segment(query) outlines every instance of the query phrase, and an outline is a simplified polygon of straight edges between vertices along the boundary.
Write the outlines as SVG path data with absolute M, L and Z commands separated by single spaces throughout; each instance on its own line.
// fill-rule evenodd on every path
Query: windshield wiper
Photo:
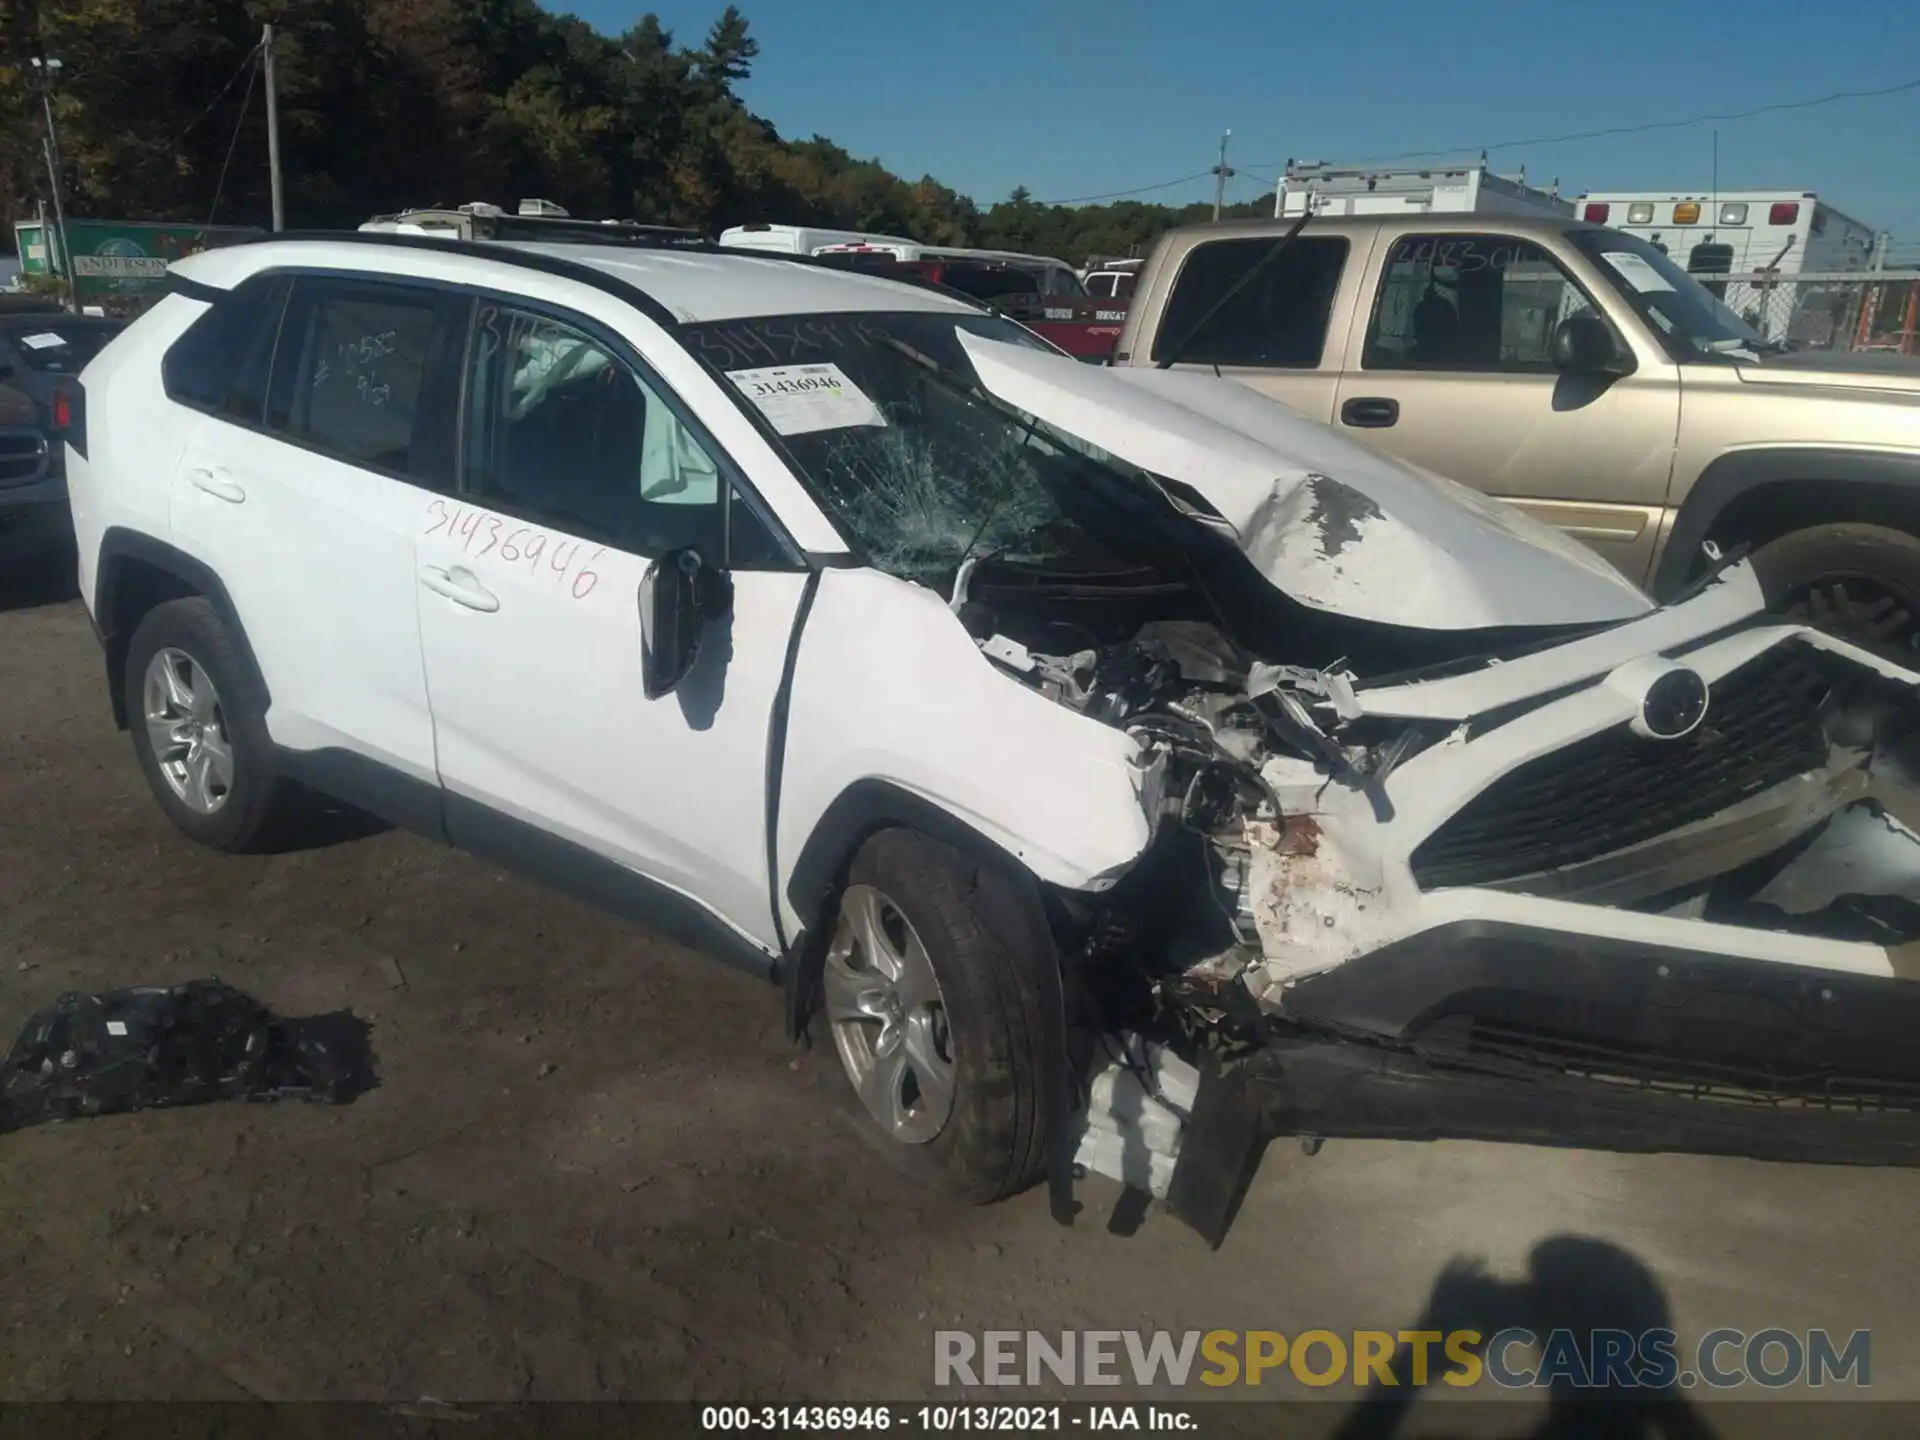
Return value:
M 1259 260 L 1249 267 L 1235 283 L 1227 289 L 1157 362 L 1156 369 L 1168 369 L 1181 358 L 1221 310 L 1277 258 L 1306 226 L 1312 216 L 1312 198 L 1309 194 L 1306 199 L 1302 215 Z

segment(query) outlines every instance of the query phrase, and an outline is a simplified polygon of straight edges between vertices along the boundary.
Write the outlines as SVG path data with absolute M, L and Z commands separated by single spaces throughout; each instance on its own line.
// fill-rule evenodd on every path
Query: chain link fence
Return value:
M 1784 341 L 1796 348 L 1843 353 L 1868 352 L 1920 355 L 1916 321 L 1920 321 L 1920 266 L 1912 269 L 1838 273 L 1807 273 L 1774 279 L 1760 274 L 1744 277 L 1699 275 L 1695 277 L 1769 339 Z

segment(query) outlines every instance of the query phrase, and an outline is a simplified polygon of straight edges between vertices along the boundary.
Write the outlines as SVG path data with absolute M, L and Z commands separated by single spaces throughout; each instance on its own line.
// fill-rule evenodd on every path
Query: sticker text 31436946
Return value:
M 544 576 L 576 600 L 584 600 L 594 591 L 600 575 L 593 567 L 605 552 L 605 547 L 593 547 L 479 509 L 434 499 L 428 504 L 426 512 L 431 522 L 424 535 L 442 534 L 460 542 L 461 551 L 475 559 L 490 557 L 502 564 L 524 566 L 533 578 Z

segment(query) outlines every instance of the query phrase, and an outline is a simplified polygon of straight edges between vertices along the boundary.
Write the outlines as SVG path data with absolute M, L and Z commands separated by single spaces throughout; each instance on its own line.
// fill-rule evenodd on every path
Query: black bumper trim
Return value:
M 1303 1033 L 1286 1036 L 1235 1068 L 1204 1068 L 1193 1114 L 1184 1136 L 1168 1196 L 1169 1209 L 1216 1248 L 1222 1243 L 1267 1142 L 1282 1136 L 1354 1139 L 1479 1140 L 1638 1154 L 1691 1153 L 1785 1162 L 1920 1167 L 1920 1113 L 1734 1105 L 1580 1079 L 1553 1077 L 1527 1080 L 1442 1066 L 1407 1050 Z
M 1290 988 L 1282 1021 L 1260 1051 L 1223 1067 L 1207 1061 L 1169 1192 L 1169 1208 L 1218 1246 L 1267 1139 L 1284 1134 L 1326 1138 L 1475 1139 L 1638 1153 L 1687 1152 L 1813 1163 L 1920 1166 L 1920 984 L 1907 979 L 1823 970 L 1493 921 L 1462 921 L 1405 938 Z

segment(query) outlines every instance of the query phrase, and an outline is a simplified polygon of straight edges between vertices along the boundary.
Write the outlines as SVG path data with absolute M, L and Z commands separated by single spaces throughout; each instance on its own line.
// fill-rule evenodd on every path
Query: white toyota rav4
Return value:
M 1732 561 L 1660 609 L 1575 541 L 1207 373 L 1088 368 L 957 296 L 796 261 L 647 246 L 485 244 L 354 234 L 248 243 L 177 262 L 173 292 L 86 368 L 68 468 L 83 591 L 105 648 L 112 703 L 163 810 L 187 836 L 225 850 L 260 846 L 316 790 L 551 881 L 780 981 L 796 1034 L 829 1034 L 856 1100 L 900 1155 L 982 1201 L 1069 1169 L 1089 1108 L 1122 1147 L 1170 1161 L 1173 1207 L 1217 1239 L 1263 1135 L 1460 1135 L 1891 1163 L 1920 1155 L 1920 850 L 1907 786 L 1920 777 L 1919 675 L 1767 615 L 1749 569 Z M 1120 1035 L 1134 1089 L 1091 1083 Z

